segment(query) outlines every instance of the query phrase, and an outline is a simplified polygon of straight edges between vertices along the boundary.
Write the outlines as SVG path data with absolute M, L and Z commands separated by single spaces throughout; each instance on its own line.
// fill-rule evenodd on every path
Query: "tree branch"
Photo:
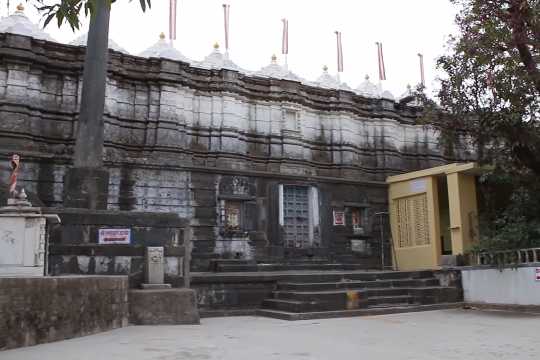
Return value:
M 528 5 L 526 0 L 511 0 L 511 6 L 508 10 L 510 14 L 510 22 L 509 24 L 512 31 L 512 39 L 519 53 L 522 62 L 538 93 L 540 93 L 540 72 L 536 62 L 527 44 L 530 42 L 527 36 L 527 31 L 525 22 Z

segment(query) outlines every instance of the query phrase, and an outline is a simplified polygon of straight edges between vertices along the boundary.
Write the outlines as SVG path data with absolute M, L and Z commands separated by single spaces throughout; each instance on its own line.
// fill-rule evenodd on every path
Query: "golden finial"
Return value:
M 159 36 L 160 39 L 163 40 L 167 37 L 166 36 L 164 32 L 161 32 Z
M 271 58 L 272 62 L 276 62 L 277 61 L 277 57 L 274 53 Z
M 328 71 L 328 66 L 326 65 L 323 66 L 323 71 L 326 71 L 324 72 Z
M 219 49 L 219 43 L 217 42 L 215 42 L 213 46 L 215 50 L 216 48 L 216 50 Z
M 23 4 L 21 3 L 19 3 L 16 8 L 17 10 L 22 12 L 25 9 Z

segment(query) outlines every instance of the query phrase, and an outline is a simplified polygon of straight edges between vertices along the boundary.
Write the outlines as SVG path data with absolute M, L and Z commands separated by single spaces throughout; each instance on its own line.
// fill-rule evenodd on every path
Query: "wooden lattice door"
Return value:
M 285 246 L 291 248 L 307 248 L 311 246 L 310 235 L 309 204 L 308 187 L 302 186 L 284 186 L 283 191 L 283 206 L 285 241 Z

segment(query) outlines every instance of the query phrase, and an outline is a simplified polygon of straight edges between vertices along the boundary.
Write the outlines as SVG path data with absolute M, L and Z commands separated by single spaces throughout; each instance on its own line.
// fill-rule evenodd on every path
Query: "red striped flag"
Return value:
M 176 33 L 177 13 L 177 0 L 170 0 L 169 19 L 169 38 L 172 42 L 172 40 L 176 40 Z
M 284 18 L 283 20 L 282 18 L 283 26 L 282 46 L 282 53 L 283 55 L 287 55 L 288 53 L 288 20 Z
M 229 48 L 229 19 L 230 5 L 226 4 L 223 4 L 224 16 L 224 20 L 225 40 L 225 48 L 227 52 Z
M 378 62 L 379 76 L 379 80 L 386 80 L 386 76 L 384 60 L 382 45 L 382 43 L 378 42 L 376 42 L 376 43 L 378 50 Z
M 335 31 L 336 36 L 337 40 L 337 64 L 338 72 L 343 72 L 343 56 L 342 43 L 341 32 L 337 31 Z
M 424 87 L 425 87 L 425 81 L 424 64 L 424 59 L 422 54 L 420 53 L 418 53 L 420 64 L 420 68 L 421 86 Z
M 16 190 L 17 180 L 18 175 L 19 171 L 20 159 L 19 155 L 15 154 L 14 154 L 11 161 L 12 173 L 9 180 L 9 192 L 10 194 L 14 194 Z

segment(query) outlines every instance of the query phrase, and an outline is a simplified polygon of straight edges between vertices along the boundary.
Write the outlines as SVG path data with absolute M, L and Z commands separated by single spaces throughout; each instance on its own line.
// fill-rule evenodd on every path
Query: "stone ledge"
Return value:
M 63 276 L 61 277 L 0 277 L 0 350 L 28 346 L 78 337 L 127 326 L 128 320 L 128 311 L 127 294 L 128 280 L 126 276 Z
M 463 308 L 474 310 L 474 309 L 485 310 L 491 310 L 511 312 L 531 313 L 540 315 L 540 305 L 528 305 L 506 304 L 482 303 L 465 303 Z
M 129 322 L 135 325 L 168 325 L 191 324 L 200 324 L 200 319 L 196 299 L 196 294 L 194 290 L 185 288 L 165 289 L 154 290 L 150 289 L 144 290 L 129 290 Z

